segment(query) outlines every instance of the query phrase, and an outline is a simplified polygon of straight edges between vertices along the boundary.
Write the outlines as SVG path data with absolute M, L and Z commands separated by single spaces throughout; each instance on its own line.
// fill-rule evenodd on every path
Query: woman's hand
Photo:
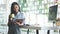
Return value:
M 18 26 L 22 26 L 24 24 L 16 21 L 15 20 L 15 24 L 20 25 Z
M 18 23 L 22 24 L 23 20 L 24 19 L 16 19 L 16 22 L 20 22 Z

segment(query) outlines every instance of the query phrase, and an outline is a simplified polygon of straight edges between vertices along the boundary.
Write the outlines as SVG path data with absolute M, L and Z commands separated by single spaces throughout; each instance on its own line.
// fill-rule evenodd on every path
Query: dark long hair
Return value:
M 11 14 L 14 13 L 15 13 L 13 9 L 14 9 L 14 5 L 18 5 L 19 9 L 20 12 L 20 8 L 17 2 L 13 2 L 11 5 Z

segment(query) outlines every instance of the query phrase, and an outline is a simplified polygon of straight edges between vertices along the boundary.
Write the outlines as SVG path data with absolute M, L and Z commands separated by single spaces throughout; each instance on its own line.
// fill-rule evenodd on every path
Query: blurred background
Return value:
M 17 2 L 19 4 L 21 12 L 23 12 L 25 16 L 25 24 L 30 24 L 30 25 L 33 25 L 33 24 L 39 24 L 41 27 L 49 26 L 49 27 L 52 27 L 53 26 L 53 22 L 56 18 L 60 18 L 60 10 L 59 9 L 60 9 L 60 0 L 0 0 L 0 24 L 4 25 L 3 24 L 7 24 L 8 23 L 8 17 L 10 13 L 11 4 L 12 2 Z M 0 32 L 4 33 L 4 34 L 7 34 L 8 31 L 8 26 L 2 26 L 0 25 Z M 30 29 L 30 34 L 37 34 L 35 33 L 35 30 Z M 41 30 L 39 31 L 40 34 L 45 34 L 47 31 Z M 23 34 L 25 34 L 27 30 L 27 29 L 21 29 L 21 32 L 24 32 Z M 53 34 L 52 32 L 53 32 L 53 30 L 51 30 L 51 34 Z M 53 9 L 53 10 L 52 10 Z M 43 33 L 44 32 L 44 33 Z M 55 33 L 54 33 L 55 34 Z M 58 34 L 58 33 L 57 33 Z

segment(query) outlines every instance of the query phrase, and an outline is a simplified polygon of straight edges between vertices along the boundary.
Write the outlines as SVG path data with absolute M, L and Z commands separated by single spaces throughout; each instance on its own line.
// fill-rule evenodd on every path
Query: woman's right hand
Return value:
M 18 24 L 16 25 L 22 26 L 24 24 L 17 21 L 16 20 L 14 24 Z

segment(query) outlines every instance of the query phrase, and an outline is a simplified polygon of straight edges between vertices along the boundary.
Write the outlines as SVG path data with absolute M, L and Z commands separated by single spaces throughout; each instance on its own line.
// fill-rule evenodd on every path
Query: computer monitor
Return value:
M 57 11 L 58 5 L 53 5 L 55 6 L 50 6 L 49 9 L 49 14 L 48 19 L 51 20 L 55 20 L 57 16 Z

